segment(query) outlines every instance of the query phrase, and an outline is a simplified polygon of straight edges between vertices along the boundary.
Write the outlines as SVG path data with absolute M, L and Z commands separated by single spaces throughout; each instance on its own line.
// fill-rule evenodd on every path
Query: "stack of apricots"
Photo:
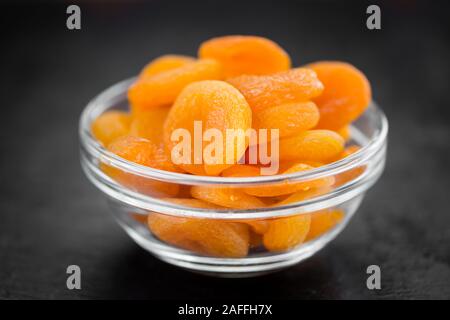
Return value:
M 247 140 L 223 140 L 224 147 L 232 150 L 232 160 L 208 163 L 175 163 L 171 158 L 176 144 L 171 137 L 176 129 L 185 129 L 194 136 L 194 121 L 202 121 L 203 130 L 215 129 L 224 134 L 227 129 L 279 129 L 279 170 L 274 174 L 287 174 L 309 170 L 337 161 L 357 151 L 359 146 L 350 144 L 350 124 L 364 112 L 371 100 L 371 87 L 363 73 L 347 62 L 323 61 L 292 68 L 289 55 L 278 45 L 269 39 L 255 36 L 231 35 L 211 39 L 200 44 L 197 57 L 178 55 L 166 55 L 156 58 L 146 65 L 128 91 L 130 111 L 106 111 L 92 123 L 92 135 L 109 151 L 129 161 L 156 169 L 192 175 L 231 177 L 252 177 L 261 175 L 262 163 L 248 163 L 248 149 L 266 147 L 272 139 L 261 140 L 255 147 Z M 343 218 L 344 212 L 338 208 L 265 220 L 223 220 L 182 217 L 153 212 L 145 216 L 135 216 L 137 220 L 147 225 L 153 235 L 167 244 L 208 256 L 234 258 L 246 257 L 252 250 L 276 252 L 289 250 L 304 242 L 320 236 L 338 224 Z M 249 209 L 287 205 L 323 194 L 353 179 L 362 173 L 362 167 L 334 176 L 309 181 L 280 183 L 265 186 L 227 187 L 190 186 L 153 180 L 123 172 L 102 163 L 100 168 L 114 180 L 127 187 L 150 196 L 179 205 L 196 208 L 216 210 Z

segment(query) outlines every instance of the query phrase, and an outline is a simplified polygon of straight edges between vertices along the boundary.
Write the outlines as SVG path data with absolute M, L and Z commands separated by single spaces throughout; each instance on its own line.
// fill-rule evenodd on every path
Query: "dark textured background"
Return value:
M 151 1 L 147 3 L 94 1 L 82 3 L 82 31 L 68 31 L 65 26 L 65 5 L 15 3 L 1 5 L 1 78 L 0 253 L 0 298 L 221 298 L 321 298 L 342 299 L 357 298 L 450 298 L 450 193 L 449 60 L 450 56 L 448 11 L 443 2 L 404 1 L 378 2 L 382 10 L 382 31 L 370 31 L 365 28 L 365 4 L 361 2 L 297 1 L 219 1 Z M 348 227 L 332 244 L 307 261 L 277 274 L 251 279 L 215 279 L 189 273 L 160 262 L 132 242 L 110 217 L 101 195 L 85 178 L 79 166 L 77 128 L 79 115 L 88 101 L 111 84 L 135 74 L 152 58 L 165 53 L 195 54 L 199 42 L 213 36 L 236 33 L 264 35 L 280 43 L 291 55 L 296 66 L 319 59 L 338 59 L 350 61 L 364 71 L 372 82 L 374 97 L 385 111 L 390 122 L 388 162 L 384 175 L 368 194 L 360 209 Z M 67 291 L 65 270 L 68 264 L 79 264 L 82 269 L 82 291 Z M 365 268 L 371 264 L 379 264 L 382 270 L 382 290 L 375 292 L 367 290 Z

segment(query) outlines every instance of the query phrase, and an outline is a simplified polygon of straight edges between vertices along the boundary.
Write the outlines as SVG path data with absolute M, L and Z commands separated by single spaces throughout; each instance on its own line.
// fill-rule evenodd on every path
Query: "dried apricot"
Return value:
M 336 175 L 335 178 L 335 187 L 340 186 L 356 178 L 362 174 L 365 170 L 366 166 L 360 166 L 343 172 Z M 356 145 L 352 145 L 348 147 L 339 155 L 339 156 L 337 160 L 343 159 L 348 156 L 360 150 L 360 147 Z
M 148 214 L 142 215 L 144 214 L 134 213 L 130 213 L 131 218 L 138 222 L 143 224 L 147 224 L 148 216 Z
M 158 146 L 146 139 L 133 136 L 124 136 L 115 140 L 110 144 L 108 145 L 108 149 L 112 152 L 123 158 L 134 162 L 138 164 L 162 170 L 178 172 L 177 168 L 173 166 L 170 160 L 165 153 L 162 153 Z
M 140 74 L 140 77 L 143 78 L 155 75 L 162 72 L 180 67 L 195 61 L 195 58 L 187 56 L 181 55 L 177 55 L 167 54 L 169 55 L 164 55 L 157 58 L 153 60 L 148 64 L 144 67 Z
M 247 224 L 251 227 L 252 231 L 258 234 L 263 234 L 268 231 L 269 226 L 269 222 L 268 220 L 264 220 L 261 219 L 257 220 L 240 220 L 240 222 L 243 222 Z
M 321 167 L 321 166 L 325 165 L 325 163 L 316 161 L 311 161 L 303 160 L 302 163 L 309 165 L 315 168 Z M 280 165 L 280 167 L 288 163 L 290 162 L 282 162 Z
M 189 85 L 182 91 L 169 112 L 164 127 L 164 140 L 167 148 L 179 166 L 189 172 L 196 174 L 218 175 L 225 169 L 238 162 L 244 154 L 248 144 L 246 136 L 246 131 L 251 128 L 252 114 L 250 107 L 240 92 L 228 83 L 214 80 L 196 82 Z M 222 137 L 222 141 L 218 140 L 205 145 L 196 154 L 196 144 L 203 141 L 203 133 L 211 130 L 215 130 Z M 189 137 L 182 136 L 183 142 L 174 141 L 173 135 L 180 129 L 184 129 L 189 133 Z M 205 153 L 211 146 L 215 146 L 222 150 L 222 154 L 211 153 L 204 157 Z M 236 139 L 228 139 L 229 131 L 237 132 Z M 200 132 L 196 133 L 195 126 L 195 121 L 201 121 Z M 187 146 L 191 149 L 184 148 L 180 150 L 177 146 Z
M 256 129 L 279 129 L 279 137 L 287 137 L 310 129 L 317 125 L 319 118 L 319 111 L 313 102 L 298 102 L 296 103 L 289 103 L 267 108 L 254 113 L 253 118 L 253 127 Z
M 165 154 L 155 145 L 146 139 L 132 136 L 119 137 L 107 146 L 110 151 L 123 158 L 141 165 L 152 167 L 158 169 L 169 171 L 177 171 L 177 168 L 173 166 Z M 163 182 L 125 172 L 117 168 L 102 163 L 102 170 L 114 179 L 126 186 L 147 194 L 157 196 L 173 196 L 178 193 L 179 187 L 177 184 Z
M 279 218 L 269 221 L 269 226 L 268 230 L 263 237 L 263 243 L 267 250 L 272 251 L 283 251 L 291 249 L 304 241 L 309 231 L 310 227 L 311 218 L 309 214 L 303 214 L 294 216 Z
M 259 169 L 259 174 L 267 176 L 277 174 L 281 171 L 279 167 L 278 146 L 275 149 L 273 144 L 272 146 L 272 141 L 278 141 L 276 140 L 272 140 L 272 136 L 268 130 L 266 137 L 263 133 L 262 138 L 255 143 L 250 139 L 248 148 L 243 156 L 238 163 L 247 165 L 254 166 Z M 267 170 L 267 168 L 271 168 L 271 170 Z
M 290 195 L 284 199 L 283 199 L 275 204 L 275 206 L 282 206 L 302 201 L 323 195 L 327 193 L 332 190 L 331 186 L 325 186 L 320 188 L 316 188 L 304 191 L 299 191 Z
M 222 79 L 221 65 L 214 60 L 207 59 L 203 59 L 191 63 L 150 76 L 138 80 L 131 86 L 128 92 L 128 97 L 134 110 L 142 111 L 156 107 L 169 105 L 174 102 L 176 98 L 187 84 L 197 81 L 211 79 Z
M 316 74 L 313 70 L 304 68 L 290 69 L 292 70 L 277 73 L 270 75 L 257 76 L 253 75 L 244 75 L 226 80 L 235 87 L 244 95 L 253 111 L 258 112 L 264 109 L 288 103 L 297 102 L 306 102 L 321 94 L 323 90 L 323 86 Z
M 224 170 L 221 174 L 224 177 L 248 177 L 259 176 L 260 174 L 260 168 L 256 166 L 247 165 L 243 164 L 236 164 Z
M 351 133 L 350 126 L 348 125 L 336 130 L 336 132 L 347 142 L 351 137 Z
M 313 239 L 323 234 L 329 230 L 343 220 L 344 214 L 342 210 L 335 210 L 329 209 L 331 210 L 325 210 L 311 213 L 311 219 L 310 228 L 305 240 L 306 241 Z
M 190 198 L 162 198 L 161 200 L 176 204 L 182 206 L 190 207 L 194 208 L 213 209 L 224 209 L 224 207 L 210 203 L 201 200 Z
M 249 240 L 250 236 L 248 227 L 245 224 L 220 220 L 195 218 L 176 217 L 157 213 L 151 213 L 148 217 L 148 225 L 152 233 L 161 240 L 175 246 L 194 251 L 203 254 L 221 257 L 232 257 L 236 258 L 246 256 L 249 248 Z M 211 208 L 211 205 L 195 199 L 174 199 L 176 203 L 192 207 L 201 208 Z
M 347 147 L 346 147 L 341 154 L 340 153 L 339 159 L 342 159 L 360 150 L 361 148 L 360 146 L 356 145 L 351 145 Z
M 153 143 L 162 147 L 163 147 L 163 128 L 164 122 L 171 108 L 165 107 L 158 107 L 138 114 L 133 117 L 130 128 L 130 135 L 131 135 L 147 139 Z
M 282 195 L 289 194 L 299 191 L 306 191 L 310 189 L 319 188 L 331 185 L 335 182 L 333 177 L 328 177 L 326 178 L 316 179 L 308 181 L 298 182 L 293 182 L 287 179 L 280 183 L 269 185 L 258 186 L 252 187 L 248 187 L 244 188 L 245 192 L 248 194 L 260 197 L 274 197 Z M 283 172 L 283 174 L 289 174 L 297 172 L 310 170 L 314 168 L 314 167 L 302 163 L 298 163 Z
M 130 128 L 131 118 L 129 114 L 124 112 L 118 111 L 107 111 L 96 118 L 93 122 L 91 127 L 93 136 L 98 140 L 105 146 L 106 146 L 112 141 L 117 138 L 128 134 Z
M 265 203 L 256 197 L 247 194 L 241 189 L 229 187 L 217 188 L 218 187 L 196 186 L 191 187 L 191 193 L 192 197 L 217 205 L 229 208 L 240 209 L 260 208 L 265 206 Z
M 280 139 L 279 154 L 280 159 L 284 161 L 295 160 L 303 160 L 310 161 L 327 162 L 333 159 L 342 152 L 344 145 L 344 140 L 340 135 L 333 131 L 327 130 L 309 130 L 288 138 Z
M 370 84 L 364 74 L 353 66 L 347 63 L 334 61 L 323 61 L 308 65 L 308 67 L 314 70 L 325 88 L 322 94 L 312 99 L 317 105 L 320 111 L 320 119 L 317 128 L 330 129 L 336 130 L 343 127 L 358 118 L 368 106 L 371 100 L 371 89 Z
M 196 199 L 186 199 L 172 198 L 164 199 L 164 200 L 178 204 L 199 208 L 215 209 L 219 209 L 223 210 L 226 207 Z M 250 226 L 253 231 L 259 234 L 263 234 L 269 228 L 269 224 L 267 220 L 260 219 L 256 220 L 239 220 L 233 222 L 240 223 L 244 223 Z
M 234 77 L 243 74 L 263 75 L 288 70 L 291 63 L 288 54 L 278 45 L 274 42 L 265 38 L 254 36 L 247 36 L 233 35 L 214 38 L 207 41 L 203 42 L 199 49 L 199 58 L 209 58 L 217 60 L 223 65 L 225 77 Z
M 263 236 L 260 234 L 250 231 L 249 245 L 251 249 L 252 248 L 257 248 L 263 245 Z

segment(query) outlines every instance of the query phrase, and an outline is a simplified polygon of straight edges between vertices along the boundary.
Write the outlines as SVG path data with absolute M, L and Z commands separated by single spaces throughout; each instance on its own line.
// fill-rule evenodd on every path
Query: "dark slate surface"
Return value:
M 448 206 L 450 183 L 449 72 L 450 40 L 447 12 L 443 2 L 390 1 L 382 4 L 382 31 L 365 30 L 365 6 L 359 2 L 243 2 L 202 5 L 197 1 L 152 1 L 148 4 L 109 4 L 94 2 L 82 4 L 82 30 L 74 32 L 65 28 L 65 7 L 46 4 L 1 5 L 2 57 L 1 61 L 2 103 L 0 190 L 0 298 L 66 298 L 70 299 L 113 298 L 185 298 L 226 297 L 331 299 L 390 298 L 399 299 L 422 298 L 450 298 L 450 216 Z M 374 97 L 384 109 L 390 121 L 389 150 L 386 170 L 380 181 L 368 194 L 360 209 L 346 230 L 332 244 L 308 261 L 276 274 L 250 279 L 215 279 L 189 273 L 160 262 L 134 244 L 111 218 L 100 194 L 84 177 L 79 166 L 77 128 L 78 118 L 85 104 L 100 91 L 117 81 L 133 75 L 150 59 L 164 53 L 194 54 L 199 42 L 212 36 L 237 33 L 265 35 L 285 47 L 297 65 L 321 59 L 338 59 L 351 61 L 367 74 L 373 85 Z M 79 264 L 82 269 L 82 291 L 68 291 L 65 286 L 65 270 L 68 264 Z M 380 264 L 382 272 L 382 290 L 375 292 L 367 290 L 365 268 L 371 264 Z

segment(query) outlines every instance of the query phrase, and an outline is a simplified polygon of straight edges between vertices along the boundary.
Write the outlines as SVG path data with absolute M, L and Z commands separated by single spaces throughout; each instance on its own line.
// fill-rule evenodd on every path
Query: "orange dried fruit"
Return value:
M 347 125 L 335 131 L 347 142 L 351 137 L 351 132 L 350 127 L 351 126 Z
M 91 128 L 93 136 L 98 140 L 105 146 L 106 146 L 112 141 L 117 138 L 128 134 L 130 128 L 131 118 L 129 114 L 125 112 L 119 111 L 107 111 L 96 118 L 93 122 Z
M 326 165 L 322 162 L 306 160 L 302 160 L 301 162 L 298 160 L 289 160 L 287 161 L 281 161 L 279 164 L 279 171 L 282 172 L 283 172 L 296 165 L 300 163 L 307 165 L 314 168 L 316 168 Z
M 214 80 L 196 82 L 189 85 L 182 91 L 169 112 L 164 127 L 164 140 L 167 148 L 180 167 L 189 172 L 196 174 L 218 175 L 225 169 L 238 162 L 244 154 L 248 144 L 246 136 L 246 131 L 251 128 L 252 114 L 250 107 L 240 92 L 228 83 Z M 221 140 L 216 141 L 214 136 L 210 142 L 204 143 L 202 148 L 196 154 L 196 144 L 202 141 L 204 132 L 212 132 L 212 130 L 220 134 Z M 183 128 L 185 132 L 189 133 L 189 137 L 181 136 L 179 140 L 172 138 L 177 132 Z M 195 121 L 201 121 L 200 138 L 196 135 Z M 228 130 L 238 132 L 236 139 L 228 139 Z M 212 152 L 208 153 L 207 149 L 211 151 L 211 146 L 222 150 L 222 154 Z M 186 144 L 191 148 L 187 152 L 185 148 L 178 149 Z
M 147 77 L 139 79 L 129 88 L 128 95 L 132 108 L 138 112 L 150 109 L 156 107 L 169 105 L 174 102 L 176 98 L 187 84 L 197 81 L 211 79 L 222 79 L 222 73 L 220 64 L 214 60 L 207 59 L 203 59 L 194 62 Z
M 256 166 L 247 165 L 243 164 L 236 164 L 222 171 L 221 175 L 224 177 L 250 177 L 259 176 L 260 174 L 260 168 Z
M 163 128 L 164 122 L 171 108 L 165 107 L 160 107 L 158 108 L 154 108 L 150 110 L 142 112 L 134 116 L 130 128 L 130 135 L 147 139 L 153 143 L 163 148 Z
M 326 165 L 322 162 L 314 161 L 307 161 L 303 160 L 302 163 L 309 165 L 315 168 L 322 167 L 320 166 Z M 280 164 L 280 166 L 285 164 L 287 162 L 284 162 Z
M 283 199 L 275 204 L 275 206 L 282 206 L 302 201 L 323 195 L 327 193 L 332 190 L 331 186 L 325 186 L 320 188 L 316 188 L 304 191 L 299 191 L 294 193 Z
M 226 80 L 235 87 L 244 95 L 253 111 L 258 112 L 264 109 L 288 103 L 297 102 L 306 102 L 320 95 L 323 90 L 323 86 L 316 74 L 313 70 L 304 68 L 290 69 L 292 70 L 277 73 L 270 75 L 257 76 L 253 75 L 244 75 Z
M 220 206 L 200 200 L 192 198 L 162 198 L 161 200 L 165 201 L 179 205 L 188 207 L 204 209 L 224 209 L 224 207 Z
M 306 241 L 313 239 L 325 233 L 332 228 L 342 221 L 344 214 L 342 210 L 334 209 L 324 210 L 312 213 L 311 214 L 311 219 L 310 228 L 305 240 Z
M 278 152 L 274 151 L 275 149 L 271 143 L 272 137 L 269 130 L 268 135 L 265 140 L 263 133 L 263 138 L 259 140 L 256 144 L 252 143 L 252 139 L 249 140 L 249 145 L 244 155 L 238 163 L 253 166 L 259 169 L 259 175 L 264 175 L 264 176 L 276 174 L 282 171 L 275 166 L 278 162 Z M 273 170 L 267 170 L 267 168 L 272 166 Z M 272 158 L 272 153 L 274 155 Z
M 199 49 L 199 58 L 209 58 L 217 60 L 223 65 L 225 77 L 234 77 L 243 74 L 263 75 L 288 70 L 291 63 L 288 54 L 276 43 L 268 39 L 255 36 L 249 36 L 233 35 L 214 38 L 202 43 Z
M 317 125 L 319 118 L 319 111 L 315 104 L 311 102 L 298 102 L 296 103 L 289 103 L 267 108 L 254 113 L 253 118 L 253 127 L 256 129 L 279 129 L 279 137 L 287 137 L 310 129 Z
M 248 254 L 250 235 L 248 226 L 244 224 L 240 223 L 211 219 L 191 218 L 177 217 L 156 213 L 151 213 L 148 217 L 148 226 L 152 233 L 161 240 L 175 246 L 207 255 L 235 258 L 244 257 Z M 216 207 L 199 200 L 193 199 L 166 199 L 169 201 L 182 205 L 191 207 L 209 209 Z
M 338 174 L 335 177 L 335 184 L 334 182 L 335 187 L 341 186 L 342 185 L 356 178 L 362 174 L 365 170 L 366 166 L 358 166 L 360 167 L 353 168 L 351 169 Z M 345 159 L 344 158 L 362 149 L 358 146 L 356 145 L 352 145 L 348 147 L 338 156 L 337 160 Z
M 250 234 L 249 245 L 251 249 L 256 248 L 257 248 L 263 245 L 263 236 L 260 234 L 250 231 Z
M 141 165 L 151 167 L 157 169 L 176 172 L 179 171 L 171 162 L 167 155 L 153 143 L 147 139 L 133 136 L 124 136 L 115 140 L 110 144 L 108 146 L 108 150 L 123 158 Z
M 325 88 L 321 95 L 313 99 L 320 111 L 320 119 L 317 128 L 329 129 L 336 130 L 341 128 L 358 118 L 368 106 L 371 100 L 371 90 L 370 83 L 362 72 L 353 66 L 347 63 L 334 61 L 323 61 L 308 65 L 308 67 L 314 70 Z
M 193 186 L 191 189 L 191 193 L 192 197 L 217 205 L 229 208 L 240 209 L 260 208 L 265 206 L 265 203 L 256 197 L 247 194 L 241 189 L 229 187 L 225 187 L 221 188 L 204 186 Z
M 235 165 L 227 169 L 222 172 L 222 176 L 227 177 L 249 177 L 253 175 L 259 175 L 259 170 L 257 167 L 245 165 Z M 262 234 L 267 231 L 268 227 L 268 222 L 265 220 L 258 219 L 260 220 L 238 220 L 237 222 L 245 223 L 251 226 L 252 230 L 257 233 Z M 247 200 L 249 206 L 253 206 L 256 205 L 261 207 L 262 203 L 252 198 L 247 198 L 244 194 L 243 196 L 241 192 L 238 188 L 234 194 L 234 195 L 241 196 Z M 232 202 L 231 207 L 236 207 L 237 205 L 234 201 L 224 200 L 220 200 L 216 199 L 214 203 L 228 203 Z M 229 192 L 221 192 L 219 197 L 223 197 L 225 195 L 229 196 L 233 196 L 233 194 Z M 211 191 L 208 195 L 200 195 L 204 199 L 213 197 Z M 199 193 L 199 191 L 197 190 L 193 192 Z
M 263 237 L 263 243 L 267 250 L 272 251 L 283 251 L 291 249 L 300 244 L 304 241 L 309 231 L 310 227 L 311 218 L 309 214 L 304 214 L 293 216 L 274 219 L 269 221 L 269 226 L 268 230 Z
M 310 189 L 319 188 L 331 185 L 335 182 L 333 177 L 328 177 L 326 178 L 316 179 L 308 181 L 296 182 L 291 181 L 287 179 L 280 183 L 268 185 L 264 185 L 252 187 L 247 187 L 243 190 L 248 194 L 255 196 L 262 197 L 275 197 L 279 196 L 293 193 L 299 191 L 306 191 Z M 283 174 L 289 174 L 297 172 L 310 170 L 315 168 L 309 165 L 301 163 L 297 163 L 288 169 L 283 172 Z
M 177 171 L 165 154 L 155 145 L 146 139 L 132 136 L 124 136 L 118 138 L 108 145 L 108 150 L 125 159 L 139 164 L 157 169 L 169 171 Z M 178 193 L 179 187 L 177 184 L 163 182 L 129 173 L 108 165 L 102 163 L 101 167 L 104 172 L 117 181 L 122 184 L 143 193 L 156 196 L 174 196 Z
M 248 227 L 244 224 L 209 219 L 187 218 L 167 216 L 160 214 L 154 213 L 149 215 L 148 220 L 149 227 L 154 235 L 163 241 L 175 246 L 190 250 L 207 255 L 222 257 L 231 257 L 235 258 L 244 257 L 248 254 L 249 244 L 249 234 Z
M 351 145 L 347 147 L 346 147 L 340 155 L 339 159 L 342 159 L 360 150 L 361 148 L 360 146 L 356 145 Z
M 239 220 L 249 225 L 250 226 L 252 231 L 258 234 L 262 234 L 261 235 L 268 231 L 269 225 L 269 221 L 267 220 Z
M 186 185 L 182 184 L 181 183 L 180 188 L 178 195 L 179 198 L 191 198 L 191 193 L 190 191 L 191 187 L 190 185 Z
M 309 130 L 288 138 L 280 139 L 279 154 L 280 159 L 284 161 L 299 160 L 323 162 L 327 162 L 333 159 L 342 152 L 344 145 L 344 140 L 340 135 L 333 131 L 327 130 Z
M 143 224 L 147 224 L 148 216 L 148 214 L 142 215 L 144 214 L 134 213 L 130 213 L 130 216 L 136 221 Z
M 148 64 L 144 67 L 139 76 L 139 77 L 143 78 L 155 75 L 159 73 L 180 67 L 192 62 L 197 61 L 193 57 L 181 55 L 167 54 L 169 55 L 164 55 L 157 58 L 153 60 Z

